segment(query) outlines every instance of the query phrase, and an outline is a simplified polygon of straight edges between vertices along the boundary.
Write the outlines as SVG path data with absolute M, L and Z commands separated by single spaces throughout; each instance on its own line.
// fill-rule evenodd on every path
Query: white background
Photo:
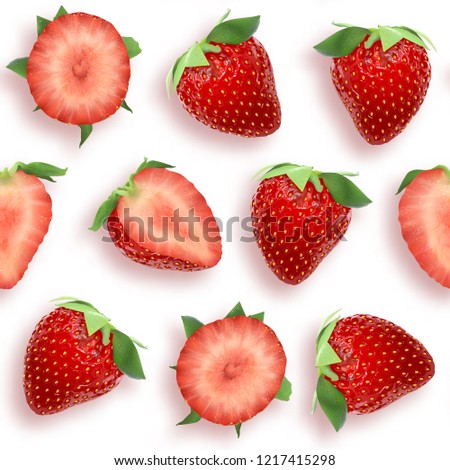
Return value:
M 79 131 L 36 112 L 26 81 L 5 68 L 0 68 L 1 165 L 10 167 L 16 160 L 49 162 L 70 169 L 56 184 L 46 184 L 53 201 L 53 220 L 48 234 L 23 279 L 13 290 L 0 292 L 1 348 L 0 404 L 1 466 L 41 469 L 115 468 L 113 457 L 211 456 L 256 458 L 257 454 L 335 454 L 338 469 L 428 468 L 430 460 L 444 462 L 448 440 L 445 432 L 450 418 L 450 366 L 448 358 L 449 292 L 421 271 L 402 240 L 397 219 L 397 187 L 408 170 L 450 163 L 447 149 L 450 72 L 449 43 L 443 2 L 400 1 L 378 0 L 376 8 L 358 0 L 259 1 L 107 1 L 68 0 L 63 3 L 68 12 L 81 11 L 96 14 L 112 22 L 122 35 L 137 38 L 144 52 L 132 61 L 132 76 L 127 101 L 135 114 L 121 110 L 108 120 L 94 126 L 94 133 L 79 151 Z M 241 230 L 235 225 L 232 240 L 224 241 L 223 258 L 216 268 L 196 273 L 160 272 L 128 261 L 110 244 L 101 242 L 102 233 L 87 230 L 100 203 L 135 170 L 145 156 L 175 165 L 204 195 L 218 218 L 248 217 L 251 198 L 257 183 L 250 178 L 263 166 L 285 160 L 310 165 L 325 171 L 360 171 L 355 181 L 375 201 L 370 207 L 355 210 L 345 243 L 341 243 L 306 282 L 295 287 L 281 283 L 266 267 L 255 244 L 240 243 Z M 178 391 L 172 366 L 185 340 L 180 315 L 192 315 L 207 323 L 223 316 L 239 300 L 249 314 L 265 310 L 267 324 L 273 328 L 283 344 L 288 358 L 286 374 L 294 386 L 290 403 L 275 401 L 262 413 L 243 425 L 240 440 L 233 430 L 203 421 L 191 426 L 175 426 L 189 411 Z M 315 334 L 325 316 L 340 307 L 343 315 L 368 313 L 393 320 L 423 342 L 436 361 L 436 375 L 428 385 L 385 409 L 369 416 L 350 416 L 344 428 L 337 434 L 319 409 L 313 416 L 309 409 L 315 384 L 314 348 Z M 100 399 L 49 417 L 36 416 L 27 408 L 22 389 L 22 363 L 27 341 L 37 321 L 52 309 L 49 299 L 64 295 L 78 296 L 95 304 L 118 327 L 149 345 L 141 354 L 147 380 L 139 382 L 125 378 L 117 389 Z M 263 15 L 256 37 L 266 46 L 272 60 L 283 116 L 281 129 L 270 137 L 252 140 L 216 133 L 188 117 L 175 95 L 169 102 L 165 93 L 165 76 L 172 63 L 189 45 L 205 36 L 227 7 L 232 8 L 232 17 Z M 405 132 L 385 146 L 373 147 L 363 141 L 337 97 L 329 77 L 329 59 L 318 55 L 311 47 L 334 31 L 333 20 L 368 26 L 380 24 L 407 25 L 424 31 L 432 38 L 439 52 L 431 52 L 432 78 L 426 102 Z M 60 6 L 57 2 L 16 0 L 2 4 L 0 64 L 28 55 L 36 38 L 35 15 L 51 18 Z

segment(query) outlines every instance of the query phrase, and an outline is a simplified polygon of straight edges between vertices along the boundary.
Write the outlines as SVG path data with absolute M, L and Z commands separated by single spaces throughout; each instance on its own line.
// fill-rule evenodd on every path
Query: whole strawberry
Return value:
M 410 251 L 423 270 L 432 278 L 443 286 L 450 288 L 450 169 L 442 164 L 428 170 L 413 170 L 407 173 L 397 193 L 404 192 L 400 199 L 398 209 L 399 213 L 398 217 L 402 235 Z
M 280 104 L 277 95 L 271 62 L 265 49 L 259 41 L 252 36 L 259 26 L 260 16 L 225 21 L 229 14 L 229 10 L 206 37 L 194 45 L 175 62 L 167 77 L 167 91 L 176 90 L 183 106 L 189 114 L 204 124 L 219 131 L 246 137 L 262 137 L 272 134 L 280 127 L 281 119 Z
M 322 325 L 316 344 L 317 353 L 316 360 L 319 376 L 314 401 L 313 410 L 318 402 L 337 432 L 344 425 L 347 413 L 367 414 L 385 407 L 407 394 L 416 390 L 424 385 L 433 377 L 435 369 L 433 359 L 423 345 L 402 328 L 387 320 L 366 314 L 359 314 L 340 319 L 334 313 Z
M 239 302 L 224 318 L 205 325 L 194 317 L 186 316 L 182 317 L 187 340 L 180 353 L 175 369 L 178 387 L 186 402 L 191 408 L 191 412 L 179 425 L 191 424 L 197 422 L 202 418 L 214 423 L 226 426 L 234 425 L 239 438 L 242 421 L 247 421 L 266 408 L 274 398 L 285 401 L 289 400 L 292 389 L 290 382 L 285 378 L 286 358 L 282 345 L 272 329 L 264 324 L 264 312 L 247 316 Z
M 256 240 L 267 265 L 280 280 L 288 284 L 295 285 L 299 284 L 309 277 L 323 260 L 339 242 L 347 231 L 352 216 L 351 207 L 364 207 L 371 202 L 345 175 L 336 173 L 323 173 L 310 167 L 284 163 L 265 170 L 252 201 L 252 221 Z
M 68 297 L 55 300 L 66 300 L 50 313 L 42 318 L 35 328 L 28 343 L 25 356 L 23 386 L 27 403 L 36 414 L 45 415 L 61 412 L 72 406 L 90 401 L 109 392 L 118 385 L 124 374 L 135 379 L 145 378 L 135 344 L 143 348 L 142 344 L 121 332 L 109 323 L 109 319 L 101 313 L 90 303 Z
M 53 20 L 37 17 L 37 31 L 38 37 L 28 57 L 18 58 L 6 66 L 27 80 L 32 95 L 37 105 L 36 110 L 41 110 L 50 117 L 62 122 L 79 126 L 81 133 L 80 147 L 92 132 L 93 124 L 110 117 L 121 107 L 131 112 L 125 100 L 130 80 L 130 60 L 141 52 L 138 44 L 132 37 L 122 37 L 111 23 L 99 17 L 81 12 L 69 13 L 61 6 Z
M 332 81 L 340 98 L 353 120 L 358 131 L 367 142 L 374 145 L 387 143 L 402 132 L 417 112 L 425 99 L 431 76 L 431 68 L 428 57 L 426 41 L 432 45 L 427 37 L 407 27 L 380 26 L 376 28 L 364 28 L 342 24 L 335 24 L 344 28 L 315 46 L 316 50 L 324 55 L 333 57 L 331 68 Z
M 11 289 L 21 280 L 44 238 L 48 231 L 52 216 L 52 201 L 41 179 L 54 182 L 52 177 L 65 175 L 66 170 L 41 162 L 34 162 L 26 164 L 22 162 L 16 162 L 11 169 L 5 168 L 0 174 L 0 289 Z

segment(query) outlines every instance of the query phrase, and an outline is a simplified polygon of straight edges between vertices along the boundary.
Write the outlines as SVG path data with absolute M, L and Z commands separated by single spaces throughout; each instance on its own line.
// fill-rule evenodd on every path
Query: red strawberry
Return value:
M 345 25 L 335 24 L 344 28 L 314 47 L 324 55 L 333 57 L 331 68 L 332 81 L 341 100 L 352 118 L 357 129 L 361 135 L 368 143 L 376 145 L 387 143 L 402 132 L 421 106 L 426 95 L 431 76 L 431 68 L 424 40 L 430 42 L 424 35 L 409 28 L 381 26 L 369 29 Z
M 205 325 L 193 317 L 182 317 L 186 333 L 187 340 L 181 352 L 176 366 L 177 382 L 184 399 L 191 408 L 191 414 L 179 424 L 190 424 L 203 418 L 217 424 L 226 425 L 237 425 L 236 429 L 239 435 L 241 423 L 248 420 L 266 408 L 274 398 L 289 400 L 292 385 L 284 377 L 286 365 L 286 358 L 283 348 L 273 330 L 263 323 L 264 313 L 246 316 L 241 305 L 237 304 L 225 318 Z
M 145 162 L 130 177 L 126 185 L 116 189 L 100 208 L 90 230 L 98 230 L 106 219 L 113 242 L 125 256 L 136 262 L 157 268 L 181 271 L 195 271 L 211 267 L 218 263 L 222 253 L 220 232 L 215 219 L 206 201 L 193 184 L 183 176 L 167 169 L 174 167 L 155 161 Z
M 46 164 L 37 162 L 28 164 L 18 162 L 9 170 L 5 169 L 0 175 L 0 289 L 9 289 L 13 287 L 21 280 L 31 261 L 47 233 L 52 216 L 52 201 L 39 177 L 53 182 L 52 176 L 60 176 L 65 174 L 65 170 Z
M 49 116 L 62 122 L 82 126 L 82 144 L 92 130 L 91 124 L 104 120 L 113 114 L 122 106 L 129 109 L 124 100 L 127 94 L 130 77 L 130 59 L 140 52 L 138 44 L 131 38 L 122 38 L 113 25 L 102 18 L 81 12 L 68 14 L 62 7 L 52 22 L 38 16 L 38 38 L 28 58 L 14 60 L 8 67 L 26 78 L 32 95 L 38 107 Z
M 119 384 L 124 374 L 136 379 L 145 379 L 135 344 L 142 347 L 140 343 L 117 330 L 110 324 L 108 319 L 89 303 L 71 298 L 62 298 L 56 300 L 69 300 L 42 318 L 35 328 L 28 343 L 25 357 L 23 385 L 27 403 L 34 412 L 41 415 L 53 414 L 65 410 L 70 407 L 92 400 L 109 392 Z
M 442 164 L 430 170 L 413 170 L 407 174 L 399 189 L 398 193 L 405 190 L 399 202 L 399 220 L 403 237 L 407 244 L 409 249 L 421 267 L 430 276 L 445 287 L 450 288 L 450 170 Z
M 269 57 L 261 43 L 252 36 L 259 25 L 260 16 L 224 21 L 229 14 L 229 10 L 220 20 L 206 38 L 195 44 L 177 60 L 167 77 L 168 93 L 172 88 L 176 90 L 183 106 L 189 114 L 204 124 L 219 131 L 246 137 L 257 137 L 271 135 L 281 126 L 281 112 L 276 90 L 274 75 Z
M 280 280 L 288 284 L 296 285 L 308 278 L 323 260 L 339 242 L 346 232 L 351 219 L 351 207 L 363 207 L 371 202 L 351 181 L 341 174 L 318 172 L 309 167 L 286 163 L 274 166 L 265 173 L 252 199 L 252 219 L 256 240 L 267 265 Z
M 433 377 L 435 369 L 433 359 L 423 345 L 400 327 L 391 322 L 374 316 L 358 314 L 341 319 L 329 317 L 323 325 L 317 339 L 317 352 L 316 365 L 320 373 L 314 403 L 314 409 L 317 400 L 337 431 L 343 426 L 347 413 L 364 414 L 370 413 L 385 407 L 407 394 L 423 386 Z

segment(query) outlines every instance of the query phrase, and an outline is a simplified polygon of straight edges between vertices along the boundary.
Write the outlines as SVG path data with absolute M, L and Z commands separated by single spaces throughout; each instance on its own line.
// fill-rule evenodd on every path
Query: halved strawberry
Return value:
M 108 228 L 114 243 L 124 255 L 136 262 L 157 268 L 181 271 L 194 271 L 215 266 L 220 259 L 222 251 L 220 233 L 215 219 L 205 199 L 192 183 L 180 174 L 167 169 L 172 167 L 163 163 L 145 160 L 131 176 L 126 185 L 116 189 L 102 205 L 97 213 L 91 229 L 98 230 L 106 219 Z
M 9 289 L 13 287 L 21 280 L 31 261 L 48 230 L 52 215 L 52 201 L 44 186 L 39 178 L 55 181 L 50 176 L 60 176 L 65 174 L 66 170 L 42 163 L 35 163 L 25 164 L 18 162 L 9 170 L 5 169 L 0 175 L 0 288 Z
M 239 436 L 241 423 L 248 420 L 266 408 L 274 398 L 288 400 L 291 393 L 291 384 L 284 377 L 286 365 L 286 357 L 282 346 L 274 331 L 263 323 L 264 313 L 246 316 L 239 302 L 225 318 L 205 325 L 193 317 L 182 317 L 186 333 L 187 340 L 180 354 L 176 368 L 178 386 L 191 411 L 188 417 L 178 424 L 190 424 L 203 418 L 217 424 L 226 425 L 235 425 Z
M 38 107 L 49 116 L 62 122 L 79 125 L 82 130 L 82 144 L 92 130 L 92 124 L 104 120 L 116 112 L 121 106 L 129 110 L 124 100 L 127 93 L 130 77 L 130 58 L 141 52 L 138 44 L 131 38 L 122 38 L 113 25 L 100 17 L 80 12 L 68 14 L 62 6 L 53 21 L 38 17 L 38 38 L 28 58 L 18 59 L 10 63 L 7 67 L 26 78 L 32 95 Z
M 430 170 L 413 170 L 407 174 L 400 187 L 398 193 L 405 190 L 399 202 L 399 220 L 403 237 L 407 244 L 409 249 L 421 267 L 431 277 L 445 287 L 450 288 L 450 170 L 442 164 Z

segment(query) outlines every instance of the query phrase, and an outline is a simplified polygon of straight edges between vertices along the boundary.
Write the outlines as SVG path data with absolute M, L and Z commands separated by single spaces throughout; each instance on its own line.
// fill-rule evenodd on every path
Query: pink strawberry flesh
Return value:
M 181 392 L 189 406 L 203 418 L 221 425 L 234 425 L 249 419 L 267 407 L 279 390 L 285 373 L 286 357 L 283 349 L 273 330 L 259 320 L 243 316 L 236 316 L 213 322 L 202 327 L 190 336 L 180 354 L 177 365 L 177 382 Z
M 41 181 L 35 176 L 27 174 L 18 170 L 12 177 L 0 181 L 0 288 L 9 289 L 15 286 L 22 278 L 38 248 L 47 232 L 52 216 L 52 204 L 51 199 Z
M 178 173 L 161 168 L 148 168 L 143 170 L 134 177 L 134 183 L 137 189 L 132 195 L 120 197 L 116 210 L 119 221 L 128 237 L 135 246 L 135 253 L 141 253 L 145 259 L 146 254 L 164 257 L 166 261 L 172 259 L 187 262 L 190 267 L 211 267 L 217 264 L 222 255 L 221 239 L 218 227 L 212 212 L 205 199 L 190 181 Z M 136 251 L 136 246 L 141 249 Z
M 27 78 L 31 92 L 38 106 L 49 116 L 63 122 L 80 125 L 91 124 L 102 120 L 115 113 L 122 103 L 127 93 L 130 76 L 130 61 L 126 47 L 120 35 L 112 24 L 101 18 L 84 13 L 73 13 L 64 15 L 49 23 L 38 38 L 31 52 L 27 67 Z
M 431 277 L 444 286 L 450 288 L 450 175 L 442 169 L 438 168 L 431 170 L 425 171 L 416 176 L 410 184 L 406 187 L 399 204 L 399 220 L 403 236 L 411 252 L 419 264 Z

